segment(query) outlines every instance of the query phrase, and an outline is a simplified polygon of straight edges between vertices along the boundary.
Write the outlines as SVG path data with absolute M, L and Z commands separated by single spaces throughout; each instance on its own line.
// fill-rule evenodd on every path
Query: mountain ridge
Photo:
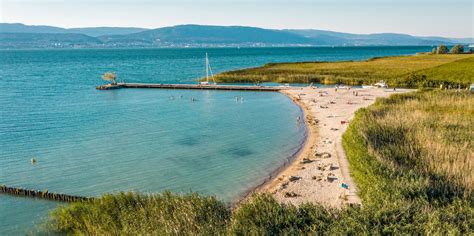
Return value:
M 253 47 L 276 46 L 419 46 L 443 44 L 453 45 L 457 43 L 468 44 L 474 42 L 472 38 L 462 39 L 433 36 L 414 36 L 406 34 L 391 33 L 358 34 L 312 29 L 289 29 L 279 30 L 245 26 L 231 26 L 199 25 L 191 24 L 171 26 L 153 29 L 130 27 L 104 27 L 64 28 L 42 25 L 26 25 L 19 23 L 0 23 L 0 48 L 55 48 L 82 47 L 86 48 L 117 47 L 217 47 L 248 46 Z

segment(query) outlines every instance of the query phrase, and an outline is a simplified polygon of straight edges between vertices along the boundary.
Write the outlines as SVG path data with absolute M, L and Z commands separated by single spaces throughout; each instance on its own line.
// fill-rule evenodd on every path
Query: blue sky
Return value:
M 383 32 L 406 33 L 414 35 L 427 36 L 474 37 L 474 0 L 321 0 L 188 0 L 138 0 L 132 1 L 114 0 L 1 0 L 1 13 L 0 18 L 1 22 L 17 22 L 38 25 L 51 25 L 69 28 L 74 27 L 107 26 L 130 26 L 152 28 L 182 24 L 231 25 L 242 25 L 276 29 L 320 29 L 356 33 L 378 33 Z

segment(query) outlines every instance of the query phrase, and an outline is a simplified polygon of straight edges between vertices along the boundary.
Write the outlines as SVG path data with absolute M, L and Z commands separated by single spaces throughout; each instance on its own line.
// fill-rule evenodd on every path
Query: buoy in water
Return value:
M 33 157 L 31 160 L 31 162 L 33 165 L 36 164 L 37 160 Z

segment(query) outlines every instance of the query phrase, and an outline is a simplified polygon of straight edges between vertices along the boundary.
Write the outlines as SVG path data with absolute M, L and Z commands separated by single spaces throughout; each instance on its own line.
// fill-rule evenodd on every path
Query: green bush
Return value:
M 446 45 L 439 45 L 437 48 L 436 53 L 439 54 L 446 54 L 448 53 L 448 49 Z
M 454 46 L 453 46 L 450 51 L 451 54 L 459 54 L 464 53 L 464 46 L 459 44 Z

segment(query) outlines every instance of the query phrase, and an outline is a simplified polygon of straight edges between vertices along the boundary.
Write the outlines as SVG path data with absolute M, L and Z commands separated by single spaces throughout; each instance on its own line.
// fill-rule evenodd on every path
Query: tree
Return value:
M 113 72 L 106 72 L 108 73 L 104 73 L 104 76 L 103 74 L 102 78 L 107 81 L 111 81 L 111 84 L 114 85 L 116 84 L 116 74 Z
M 443 45 L 439 45 L 437 48 L 436 53 L 439 54 L 446 54 L 448 53 L 448 49 L 447 46 L 446 46 L 442 44 Z
M 434 54 L 438 53 L 437 52 L 437 48 L 433 48 L 431 53 Z
M 460 54 L 464 52 L 464 46 L 459 44 L 454 46 L 453 46 L 450 51 L 451 54 Z

